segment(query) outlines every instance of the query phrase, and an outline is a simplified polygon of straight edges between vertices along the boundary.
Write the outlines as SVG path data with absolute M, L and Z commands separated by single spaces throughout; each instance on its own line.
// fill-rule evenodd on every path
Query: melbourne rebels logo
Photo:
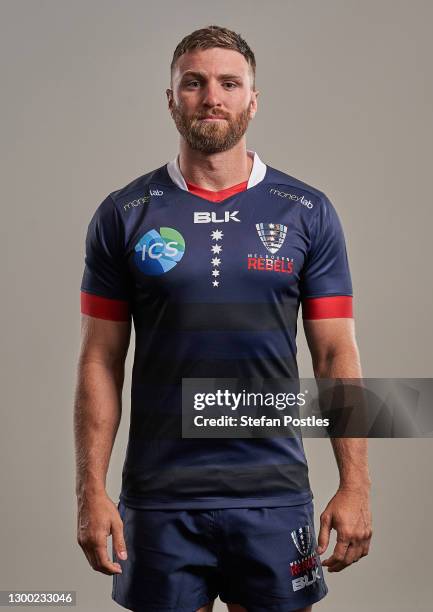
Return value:
M 273 254 L 279 250 L 283 244 L 287 233 L 287 226 L 281 224 L 267 223 L 257 223 L 256 226 L 257 231 L 262 242 L 268 251 Z
M 293 258 L 275 255 L 284 243 L 287 233 L 287 226 L 282 224 L 272 223 L 255 223 L 256 229 L 262 244 L 271 255 L 265 254 L 249 253 L 247 260 L 247 270 L 254 270 L 272 272 L 279 272 L 293 274 Z
M 310 552 L 312 541 L 310 529 L 310 525 L 305 525 L 307 526 L 302 527 L 297 530 L 291 532 L 291 536 L 296 547 L 300 554 L 304 556 Z
M 161 227 L 159 232 L 154 229 L 150 230 L 142 236 L 135 246 L 135 253 L 134 260 L 136 265 L 144 274 L 149 275 L 157 276 L 165 273 L 172 269 L 183 257 L 185 250 L 185 242 L 183 237 L 177 230 L 167 227 Z
M 312 537 L 312 533 L 308 524 L 291 532 L 291 536 L 296 548 L 301 555 L 301 558 L 290 562 L 290 570 L 292 578 L 292 587 L 295 592 L 303 589 L 314 584 L 317 580 L 321 580 L 319 568 L 319 563 L 316 555 L 312 548 L 313 541 Z

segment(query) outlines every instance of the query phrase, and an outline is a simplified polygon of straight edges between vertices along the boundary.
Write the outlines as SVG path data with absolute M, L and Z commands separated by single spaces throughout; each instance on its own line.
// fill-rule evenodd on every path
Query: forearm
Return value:
M 76 493 L 79 497 L 105 492 L 106 478 L 112 449 L 121 417 L 121 396 L 124 374 L 123 367 L 111 367 L 99 362 L 80 362 L 75 399 L 74 424 L 76 459 Z
M 368 466 L 368 438 L 330 438 L 340 475 L 340 487 L 355 489 L 366 489 L 370 487 L 371 483 Z M 334 351 L 324 357 L 322 361 L 313 365 L 316 378 L 362 379 L 362 375 L 358 349 L 355 344 L 340 351 Z

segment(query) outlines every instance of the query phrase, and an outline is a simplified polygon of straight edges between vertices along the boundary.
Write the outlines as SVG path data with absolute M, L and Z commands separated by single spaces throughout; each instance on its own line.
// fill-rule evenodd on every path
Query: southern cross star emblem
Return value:
M 211 236 L 213 240 L 218 240 L 222 239 L 223 235 L 223 233 L 222 231 L 217 229 L 211 232 Z

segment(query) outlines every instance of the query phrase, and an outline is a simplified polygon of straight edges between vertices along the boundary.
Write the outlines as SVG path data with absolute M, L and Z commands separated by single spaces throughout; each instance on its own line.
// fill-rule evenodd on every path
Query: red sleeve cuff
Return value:
M 323 296 L 325 297 L 309 298 L 305 298 L 302 302 L 302 315 L 303 319 L 315 319 L 338 318 L 353 318 L 353 296 Z
M 121 321 L 129 321 L 130 315 L 129 301 L 107 298 L 81 291 L 81 313 L 94 317 L 108 320 Z

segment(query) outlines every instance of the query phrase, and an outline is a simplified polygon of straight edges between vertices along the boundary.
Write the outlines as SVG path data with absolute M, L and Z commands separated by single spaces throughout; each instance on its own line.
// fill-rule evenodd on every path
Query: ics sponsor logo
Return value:
M 159 231 L 152 229 L 145 233 L 140 239 L 135 246 L 134 261 L 138 268 L 146 275 L 155 276 L 166 273 L 179 263 L 183 256 L 185 251 L 185 242 L 183 236 L 175 229 L 168 227 L 161 227 Z

